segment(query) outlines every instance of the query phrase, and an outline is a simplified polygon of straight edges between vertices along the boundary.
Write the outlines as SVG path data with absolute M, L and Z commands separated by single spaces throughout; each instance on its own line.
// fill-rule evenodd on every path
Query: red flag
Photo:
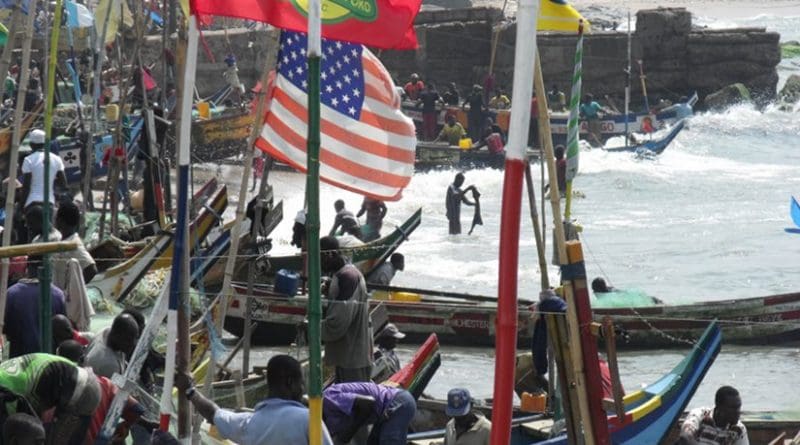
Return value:
M 379 60 L 362 45 L 322 40 L 320 125 L 321 129 L 320 172 L 321 179 L 336 186 L 381 200 L 399 200 L 404 187 L 410 182 L 414 167 L 416 144 L 414 123 L 400 111 L 400 99 L 390 76 Z M 261 135 L 255 145 L 275 158 L 301 171 L 306 171 L 307 106 L 306 55 L 307 35 L 284 30 L 281 37 L 276 79 L 270 92 L 270 106 Z
M 384 49 L 414 49 L 418 46 L 413 27 L 413 21 L 420 8 L 421 0 L 322 0 L 322 36 L 329 39 L 358 43 Z M 203 14 L 232 17 L 269 23 L 277 27 L 302 32 L 307 32 L 307 10 L 308 0 L 191 0 L 191 10 L 193 14 Z

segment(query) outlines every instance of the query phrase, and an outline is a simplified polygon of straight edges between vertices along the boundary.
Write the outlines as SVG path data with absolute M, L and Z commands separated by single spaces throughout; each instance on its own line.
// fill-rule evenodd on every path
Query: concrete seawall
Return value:
M 692 26 L 690 13 L 682 8 L 643 10 L 638 12 L 636 29 L 632 38 L 632 56 L 633 60 L 632 95 L 634 102 L 641 101 L 641 88 L 636 60 L 642 60 L 651 101 L 660 97 L 674 99 L 697 90 L 701 98 L 731 83 L 742 82 L 760 102 L 775 98 L 778 77 L 776 67 L 780 60 L 779 34 L 759 28 L 746 28 L 722 30 L 697 29 Z M 417 51 L 383 51 L 378 53 L 389 71 L 402 83 L 414 71 L 442 86 L 455 81 L 461 90 L 466 90 L 474 83 L 482 84 L 489 70 L 493 29 L 501 26 L 495 61 L 496 85 L 510 90 L 514 56 L 515 24 L 504 22 L 500 10 L 493 8 L 424 11 L 418 16 L 416 24 L 420 47 Z M 238 57 L 241 81 L 249 88 L 258 81 L 268 46 L 275 44 L 276 32 L 229 29 L 226 36 L 223 31 L 206 31 L 203 38 L 216 61 L 211 61 L 201 46 L 197 74 L 197 87 L 201 96 L 209 95 L 224 85 L 223 75 L 225 54 L 232 52 Z M 618 99 L 623 94 L 627 41 L 626 33 L 601 31 L 586 35 L 584 51 L 584 91 L 594 93 L 596 97 L 608 95 Z M 574 35 L 539 33 L 538 40 L 547 88 L 554 84 L 568 92 L 576 40 Z M 144 47 L 143 57 L 146 63 L 161 61 L 160 38 L 150 37 Z M 156 79 L 160 79 L 160 63 L 156 63 Z

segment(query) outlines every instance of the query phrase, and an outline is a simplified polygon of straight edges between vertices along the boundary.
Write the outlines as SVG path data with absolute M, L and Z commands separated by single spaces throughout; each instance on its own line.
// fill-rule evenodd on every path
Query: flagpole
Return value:
M 195 16 L 191 15 L 188 19 L 187 37 L 179 47 L 184 52 L 179 51 L 178 58 L 184 61 L 184 72 L 180 84 L 180 105 L 178 119 L 178 187 L 177 220 L 175 233 L 168 316 L 168 332 L 177 332 L 177 347 L 174 341 L 167 346 L 178 350 L 171 354 L 175 359 L 166 363 L 167 368 L 177 368 L 177 372 L 188 372 L 190 349 L 188 329 L 189 325 L 188 312 L 189 271 L 188 264 L 188 189 L 190 156 L 189 152 L 192 108 L 198 45 L 198 30 Z M 178 437 L 182 444 L 188 444 L 191 439 L 190 405 L 184 394 L 179 394 L 178 403 Z M 170 391 L 172 386 L 166 377 L 173 376 L 169 369 L 165 369 L 165 392 Z M 165 426 L 165 415 L 167 426 L 169 417 L 162 404 L 161 411 L 161 428 Z
M 322 375 L 321 352 L 321 326 L 322 312 L 320 283 L 321 277 L 321 267 L 319 237 L 320 226 L 319 213 L 319 165 L 320 139 L 320 74 L 321 52 L 321 0 L 309 0 L 308 9 L 308 107 L 307 176 L 306 194 L 308 207 L 308 213 L 306 222 L 308 255 L 308 333 L 309 355 L 309 445 L 318 445 L 322 444 Z
M 23 117 L 26 88 L 17 87 L 16 107 L 14 111 L 12 141 L 11 151 L 9 155 L 9 173 L 5 204 L 6 222 L 4 226 L 8 229 L 3 231 L 2 247 L 10 246 L 11 240 L 16 189 L 18 156 L 21 137 L 21 126 Z M 20 74 L 20 85 L 27 85 L 29 81 L 30 70 L 29 69 L 35 14 L 28 14 L 24 30 L 25 34 L 22 49 L 22 64 Z M 5 306 L 7 295 L 9 263 L 9 258 L 3 258 L 0 273 L 0 328 L 3 324 L 5 319 Z M 35 11 L 38 0 L 31 0 L 28 7 Z M 11 41 L 6 44 L 11 45 Z
M 539 0 L 521 0 L 517 14 L 517 30 L 515 52 L 515 64 L 513 80 L 513 95 L 516 99 L 512 104 L 509 137 L 506 149 L 499 255 L 498 294 L 498 304 L 496 326 L 496 349 L 494 395 L 491 438 L 490 442 L 494 444 L 505 444 L 510 442 L 511 423 L 514 387 L 514 374 L 517 337 L 517 305 L 519 242 L 523 181 L 526 164 L 524 158 L 530 119 L 530 104 L 533 88 L 534 63 L 536 52 L 536 26 L 539 7 Z
M 574 60 L 574 68 L 572 80 L 568 126 L 568 135 L 566 159 L 567 165 L 565 174 L 566 186 L 566 195 L 564 219 L 570 221 L 572 197 L 572 182 L 578 170 L 579 154 L 579 104 L 581 95 L 582 81 L 583 34 L 584 30 L 583 21 L 580 19 L 578 29 L 578 40 Z M 626 127 L 627 125 L 627 109 L 626 111 Z

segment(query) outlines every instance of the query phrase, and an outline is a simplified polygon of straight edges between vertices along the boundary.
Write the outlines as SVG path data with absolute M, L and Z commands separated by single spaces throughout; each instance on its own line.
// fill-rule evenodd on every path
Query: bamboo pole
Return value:
M 567 303 L 567 319 L 569 338 L 569 353 L 574 366 L 575 375 L 574 390 L 578 393 L 579 406 L 574 414 L 585 422 L 590 422 L 591 414 L 586 394 L 585 371 L 583 365 L 582 347 L 580 341 L 577 314 L 571 287 L 567 286 L 564 289 L 564 296 Z M 558 253 L 559 263 L 563 266 L 568 263 L 565 235 L 560 206 L 560 195 L 558 191 L 557 175 L 552 142 L 552 138 L 546 138 L 543 148 L 550 184 L 550 195 L 556 240 L 556 247 Z M 537 100 L 540 116 L 548 116 L 546 98 L 540 59 L 537 53 L 534 77 L 534 84 L 537 94 Z M 596 441 L 594 434 L 589 424 L 584 424 L 583 430 L 574 432 L 576 438 L 583 435 L 585 445 L 594 445 Z M 549 119 L 539 119 L 540 129 L 545 135 L 550 134 L 550 124 Z M 564 389 L 570 391 L 571 386 Z M 578 425 L 582 422 L 578 421 L 574 425 Z
M 13 220 L 16 189 L 18 156 L 21 138 L 21 128 L 23 117 L 25 96 L 30 73 L 29 69 L 35 14 L 28 14 L 24 29 L 24 38 L 22 50 L 22 63 L 20 75 L 20 84 L 17 89 L 17 105 L 14 111 L 14 122 L 11 151 L 9 155 L 9 172 L 5 207 L 6 221 L 2 239 L 3 249 L 11 245 L 11 238 L 13 227 Z M 0 327 L 4 325 L 5 305 L 7 296 L 9 263 L 8 257 L 3 257 L 0 266 Z M 28 7 L 35 10 L 38 0 L 31 0 Z M 27 250 L 20 255 L 28 255 Z M 8 46 L 12 46 L 9 41 Z M 25 89 L 21 85 L 26 85 Z
M 537 212 L 537 208 L 533 183 L 530 163 L 527 163 L 525 171 L 525 178 L 532 222 L 533 226 L 534 235 L 537 247 L 537 254 L 539 263 L 541 279 L 541 289 L 546 291 L 550 286 L 543 240 L 543 235 L 540 226 Z
M 231 229 L 231 242 L 224 272 L 222 289 L 219 295 L 219 316 L 215 321 L 217 332 L 222 330 L 228 307 L 235 266 L 238 255 L 240 240 L 243 233 L 243 224 L 247 199 L 247 188 L 252 171 L 254 152 L 254 144 L 261 132 L 263 125 L 263 118 L 266 106 L 266 97 L 270 68 L 273 63 L 272 57 L 266 57 L 261 82 L 261 89 L 258 93 L 258 101 L 256 107 L 254 124 L 251 130 L 245 150 L 244 162 L 234 225 Z M 206 375 L 204 387 L 207 394 L 211 395 L 213 390 L 211 384 L 216 364 L 212 358 L 209 363 L 209 369 Z M 274 54 L 277 49 L 272 49 Z

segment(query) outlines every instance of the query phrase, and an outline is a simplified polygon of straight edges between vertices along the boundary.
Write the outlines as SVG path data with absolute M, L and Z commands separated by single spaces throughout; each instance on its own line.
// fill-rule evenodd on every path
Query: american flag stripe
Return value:
M 400 162 L 398 165 L 390 165 L 391 170 L 401 169 L 409 162 L 413 163 L 415 154 L 396 146 L 408 142 L 409 138 L 392 135 L 391 133 L 381 132 L 370 126 L 353 121 L 348 122 L 347 128 L 342 128 L 330 120 L 329 115 L 336 112 L 323 109 L 321 111 L 321 123 L 322 148 L 339 151 L 359 161 L 359 163 L 368 164 L 384 160 Z M 297 134 L 305 138 L 307 130 L 307 120 L 306 109 L 282 90 L 276 90 L 271 107 L 271 115 L 267 123 L 280 123 Z M 288 85 L 283 88 L 290 89 L 292 85 Z M 357 159 L 363 155 L 365 159 Z
M 320 165 L 321 179 L 340 187 L 382 200 L 396 200 L 410 180 L 415 159 L 416 137 L 413 122 L 400 112 L 400 100 L 390 76 L 377 58 L 362 46 L 339 42 L 323 41 L 323 57 L 321 71 L 321 91 L 320 128 L 321 132 Z M 271 104 L 261 136 L 257 142 L 258 147 L 298 170 L 306 171 L 307 103 L 306 61 L 304 47 L 307 41 L 303 34 L 283 32 L 277 74 L 271 93 Z

